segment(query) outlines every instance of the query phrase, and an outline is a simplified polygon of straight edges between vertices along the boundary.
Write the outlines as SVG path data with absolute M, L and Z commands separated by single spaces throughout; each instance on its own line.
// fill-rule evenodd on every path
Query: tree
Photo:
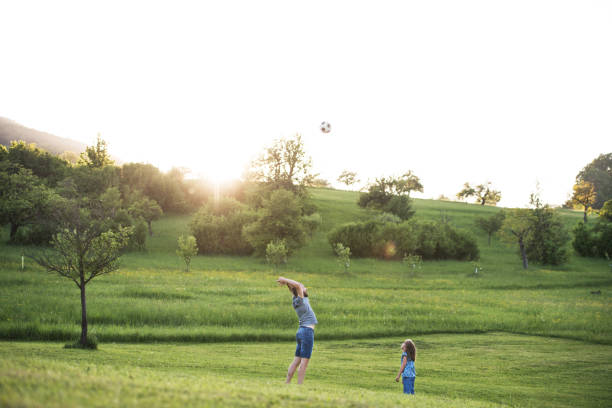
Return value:
M 58 197 L 54 192 L 42 184 L 41 180 L 33 174 L 31 170 L 24 168 L 20 165 L 7 162 L 2 162 L 0 165 L 0 224 L 10 223 L 10 240 L 13 241 L 20 227 L 31 224 L 37 221 L 40 216 L 44 214 L 47 210 Z
M 159 219 L 163 213 L 162 209 L 156 201 L 151 199 L 147 197 L 142 197 L 131 204 L 128 210 L 132 216 L 137 218 L 141 218 L 146 221 L 148 227 L 149 235 L 153 237 L 152 225 L 152 221 Z
M 608 200 L 601 209 L 598 217 L 593 225 L 588 227 L 584 222 L 580 222 L 574 227 L 573 232 L 574 238 L 572 244 L 575 250 L 580 256 L 599 257 L 604 257 L 608 259 L 612 256 L 612 200 Z
M 584 207 L 584 213 L 583 217 L 584 223 L 587 223 L 587 213 L 591 211 L 594 205 L 597 201 L 597 193 L 595 192 L 595 188 L 593 184 L 587 181 L 578 181 L 573 187 L 572 203 L 580 205 Z
M 345 273 L 347 273 L 350 266 L 350 258 L 351 252 L 349 247 L 345 247 L 341 242 L 337 242 L 334 248 L 335 255 L 336 253 L 338 263 L 343 267 Z
M 609 222 L 612 222 L 612 200 L 607 200 L 604 204 L 601 210 L 600 209 L 599 217 Z
M 521 257 L 524 269 L 528 269 L 528 262 L 526 246 L 526 242 L 528 235 L 534 227 L 534 215 L 530 209 L 512 209 L 507 214 L 502 224 L 501 233 L 504 240 L 510 243 L 518 243 L 520 255 Z
M 368 191 L 359 195 L 358 206 L 365 208 L 371 208 L 394 214 L 404 220 L 410 218 L 415 213 L 411 209 L 411 202 L 410 195 L 411 191 L 423 191 L 423 187 L 418 177 L 410 171 L 399 177 L 384 177 L 378 178 L 368 187 Z
M 77 165 L 69 170 L 68 177 L 74 185 L 77 194 L 82 197 L 87 196 L 93 199 L 97 199 L 102 194 L 109 188 L 119 186 L 119 168 L 112 165 L 107 165 L 103 167 L 94 167 L 83 165 Z
M 251 168 L 246 177 L 251 181 L 269 184 L 275 189 L 280 188 L 300 193 L 305 192 L 306 186 L 311 185 L 315 175 L 311 174 L 312 160 L 306 154 L 301 136 L 298 133 L 294 138 L 277 140 L 272 147 L 267 148 L 265 152 L 256 160 L 251 163 Z
M 496 205 L 501 199 L 501 192 L 493 189 L 490 181 L 485 184 L 481 184 L 471 188 L 470 183 L 466 182 L 463 189 L 457 194 L 457 198 L 461 200 L 468 197 L 476 196 L 476 202 L 484 206 L 486 204 Z
M 303 222 L 301 202 L 295 193 L 284 189 L 280 189 L 271 193 L 270 198 L 263 201 L 263 206 L 258 212 L 256 221 L 245 226 L 243 232 L 247 240 L 253 247 L 258 255 L 264 255 L 266 247 L 268 243 L 276 240 L 284 240 L 289 253 L 300 247 L 306 242 L 307 230 Z
M 54 235 L 51 243 L 52 249 L 30 255 L 28 256 L 48 271 L 56 273 L 73 281 L 80 290 L 81 298 L 81 335 L 78 344 L 84 348 L 89 347 L 86 296 L 86 286 L 93 278 L 113 272 L 119 268 L 118 261 L 121 255 L 121 249 L 127 245 L 132 231 L 132 227 L 120 227 L 115 231 L 109 229 L 105 221 L 108 215 L 102 208 L 99 202 L 89 202 L 86 206 L 84 203 L 72 202 L 61 211 L 57 213 L 57 218 L 61 231 Z
M 279 266 L 287 262 L 288 249 L 287 248 L 284 240 L 274 240 L 269 243 L 266 247 L 265 255 L 267 263 L 273 265 L 275 273 L 277 272 Z
M 232 198 L 225 197 L 217 201 L 206 204 L 200 208 L 189 225 L 191 232 L 196 238 L 200 254 L 218 254 L 247 255 L 253 253 L 253 248 L 243 233 L 244 227 L 256 220 L 255 212 L 251 210 L 244 204 Z
M 176 254 L 183 259 L 186 265 L 186 271 L 189 272 L 191 259 L 192 257 L 197 255 L 198 251 L 196 240 L 194 236 L 190 235 L 186 237 L 182 235 L 178 238 L 178 249 L 176 250 Z
M 576 183 L 585 182 L 589 182 L 594 186 L 594 191 L 597 195 L 596 199 L 592 206 L 595 209 L 600 209 L 606 201 L 612 199 L 612 153 L 602 154 L 595 159 L 581 170 L 576 177 Z
M 71 164 L 71 165 L 75 165 L 78 163 L 80 156 L 76 153 L 72 151 L 65 151 L 57 156 L 59 157 L 59 158 Z
M 476 220 L 476 225 L 481 229 L 488 234 L 488 245 L 491 246 L 491 238 L 493 234 L 500 230 L 503 223 L 505 216 L 505 212 L 501 211 L 497 213 L 488 217 L 478 217 Z
M 311 187 L 326 188 L 327 188 L 331 187 L 330 183 L 326 180 L 322 178 L 315 178 L 311 181 L 310 185 Z
M 360 182 L 360 181 L 357 177 L 357 173 L 351 171 L 345 170 L 338 176 L 337 181 L 342 183 L 346 185 L 348 187 L 353 184 Z
M 101 168 L 109 165 L 113 165 L 114 161 L 110 157 L 107 150 L 107 143 L 101 137 L 99 133 L 98 133 L 95 146 L 88 146 L 85 152 L 81 153 L 80 157 L 79 164 L 94 168 Z
M 525 241 L 525 244 L 528 258 L 535 262 L 545 264 L 558 265 L 567 261 L 568 257 L 568 252 L 567 245 L 570 240 L 570 236 L 556 211 L 549 206 L 542 203 L 538 192 L 530 195 L 530 202 L 533 207 L 531 210 L 533 216 L 532 221 L 532 228 Z
M 12 141 L 7 151 L 6 160 L 24 167 L 31 170 L 33 174 L 43 180 L 48 186 L 53 187 L 62 179 L 65 177 L 69 166 L 68 162 L 43 150 L 38 148 L 34 143 L 27 143 L 23 141 Z

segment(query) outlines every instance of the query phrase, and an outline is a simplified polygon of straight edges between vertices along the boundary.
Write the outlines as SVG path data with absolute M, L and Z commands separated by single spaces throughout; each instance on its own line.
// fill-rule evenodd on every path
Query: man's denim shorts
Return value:
M 297 357 L 306 358 L 310 358 L 312 353 L 314 342 L 314 329 L 307 327 L 299 327 L 299 328 L 296 334 L 296 341 L 297 343 L 295 355 Z

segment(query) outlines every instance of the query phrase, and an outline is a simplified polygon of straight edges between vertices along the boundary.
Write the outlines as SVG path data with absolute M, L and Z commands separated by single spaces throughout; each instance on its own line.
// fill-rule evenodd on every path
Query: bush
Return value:
M 196 214 L 190 225 L 191 234 L 196 238 L 200 254 L 222 254 L 245 255 L 253 253 L 253 247 L 245 238 L 242 233 L 244 226 L 254 221 L 255 215 L 247 206 L 231 198 L 225 198 L 216 203 L 210 203 L 202 207 Z
M 189 272 L 191 259 L 194 256 L 198 254 L 198 249 L 195 237 L 191 236 L 191 235 L 186 237 L 182 235 L 178 238 L 178 249 L 176 250 L 176 254 L 183 259 L 186 265 L 186 271 Z
M 580 256 L 589 257 L 608 257 L 612 256 L 612 223 L 601 218 L 592 226 L 588 227 L 582 222 L 577 224 L 573 231 L 574 238 L 573 243 L 573 248 Z
M 307 235 L 307 228 L 303 222 L 301 200 L 297 195 L 287 190 L 279 189 L 272 192 L 269 198 L 262 201 L 262 207 L 257 213 L 257 220 L 244 227 L 243 235 L 258 255 L 264 255 L 267 246 L 271 241 L 280 240 L 284 240 L 289 253 L 305 244 Z
M 333 250 L 340 243 L 351 248 L 352 254 L 357 257 L 374 257 L 390 259 L 402 259 L 403 254 L 412 254 L 420 256 L 423 260 L 441 259 L 474 260 L 479 258 L 479 251 L 475 240 L 470 234 L 455 229 L 446 223 L 418 222 L 411 220 L 399 224 L 374 221 L 345 224 L 331 231 L 328 235 L 328 240 Z
M 279 266 L 287 262 L 288 251 L 284 240 L 276 240 L 269 243 L 266 247 L 266 261 L 274 266 L 275 272 L 276 272 Z
M 146 250 L 146 244 L 147 234 L 148 230 L 146 222 L 141 218 L 134 222 L 134 231 L 131 237 L 129 242 L 128 247 L 133 250 L 144 251 Z
M 394 196 L 382 207 L 382 211 L 394 214 L 403 220 L 406 220 L 412 217 L 416 213 L 412 208 L 412 200 L 407 196 L 401 195 L 403 196 Z
M 344 272 L 347 273 L 350 266 L 350 259 L 351 251 L 349 247 L 345 247 L 342 243 L 337 243 L 334 249 L 335 255 L 336 253 L 338 263 L 344 268 Z
M 332 230 L 328 235 L 328 240 L 334 250 L 337 243 L 341 243 L 346 247 L 351 248 L 351 253 L 357 257 L 371 257 L 376 256 L 376 248 L 381 247 L 380 234 L 380 230 L 382 226 L 379 222 L 372 221 L 357 223 L 356 222 L 345 224 Z
M 566 230 L 557 213 L 551 208 L 546 205 L 542 206 L 538 205 L 533 211 L 533 226 L 525 242 L 527 257 L 531 262 L 553 265 L 559 265 L 566 262 L 569 256 L 567 246 L 570 240 L 570 235 Z

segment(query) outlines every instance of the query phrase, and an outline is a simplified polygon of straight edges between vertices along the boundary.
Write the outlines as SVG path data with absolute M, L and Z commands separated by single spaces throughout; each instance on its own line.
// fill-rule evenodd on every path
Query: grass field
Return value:
M 515 249 L 495 240 L 488 246 L 486 236 L 474 227 L 474 218 L 494 213 L 498 208 L 430 200 L 415 200 L 416 218 L 433 220 L 446 216 L 454 226 L 474 232 L 480 247 L 482 272 L 474 276 L 472 263 L 452 261 L 427 262 L 415 276 L 401 262 L 354 258 L 348 274 L 341 271 L 326 240 L 326 233 L 335 225 L 372 216 L 356 206 L 357 193 L 320 189 L 312 191 L 323 220 L 322 228 L 278 273 L 307 283 L 318 320 L 316 349 L 304 389 L 282 387 L 282 379 L 291 357 L 296 324 L 288 290 L 275 286 L 276 275 L 260 258 L 198 255 L 192 262 L 192 271 L 188 274 L 174 252 L 178 235 L 188 232 L 189 216 L 168 216 L 153 224 L 155 235 L 147 242 L 148 252 L 125 254 L 120 272 L 94 280 L 88 287 L 88 314 L 91 330 L 102 343 L 98 352 L 63 350 L 60 343 L 75 339 L 81 329 L 78 289 L 70 281 L 46 273 L 27 262 L 25 271 L 20 271 L 22 248 L 0 244 L 0 399 L 0 405 L 51 406 L 138 406 L 164 400 L 164 405 L 221 406 L 282 406 L 307 402 L 308 406 L 395 406 L 402 403 L 400 386 L 392 381 L 399 364 L 398 343 L 411 336 L 419 348 L 416 406 L 612 406 L 612 290 L 612 272 L 606 260 L 572 257 L 569 263 L 558 267 L 535 265 L 524 271 Z M 582 218 L 582 214 L 565 210 L 562 218 L 569 228 Z M 65 382 L 82 391 L 75 394 L 60 390 Z
M 45 406 L 267 406 L 397 406 L 407 404 L 417 407 L 471 407 L 516 406 L 546 407 L 609 406 L 612 375 L 611 346 L 594 345 L 576 341 L 496 333 L 469 335 L 425 335 L 416 337 L 418 347 L 416 396 L 404 397 L 401 393 L 401 385 L 394 382 L 402 337 L 352 341 L 318 341 L 304 387 L 286 386 L 281 382 L 294 346 L 289 342 L 192 344 L 177 343 L 157 344 L 105 344 L 96 352 L 62 349 L 62 344 L 32 342 L 0 343 L 0 406 L 36 405 L 49 401 Z

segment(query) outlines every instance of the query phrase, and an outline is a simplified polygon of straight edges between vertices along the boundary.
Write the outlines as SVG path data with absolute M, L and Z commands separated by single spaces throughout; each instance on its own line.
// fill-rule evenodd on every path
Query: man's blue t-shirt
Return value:
M 316 325 L 318 322 L 314 313 L 309 303 L 308 298 L 301 298 L 297 296 L 293 296 L 293 306 L 298 316 L 299 320 L 299 326 L 305 326 Z
M 401 364 L 403 363 L 403 359 L 405 355 L 407 359 L 407 363 L 402 373 L 402 377 L 416 377 L 416 375 L 414 361 L 412 361 L 406 352 L 403 352 L 402 355 L 401 360 Z

